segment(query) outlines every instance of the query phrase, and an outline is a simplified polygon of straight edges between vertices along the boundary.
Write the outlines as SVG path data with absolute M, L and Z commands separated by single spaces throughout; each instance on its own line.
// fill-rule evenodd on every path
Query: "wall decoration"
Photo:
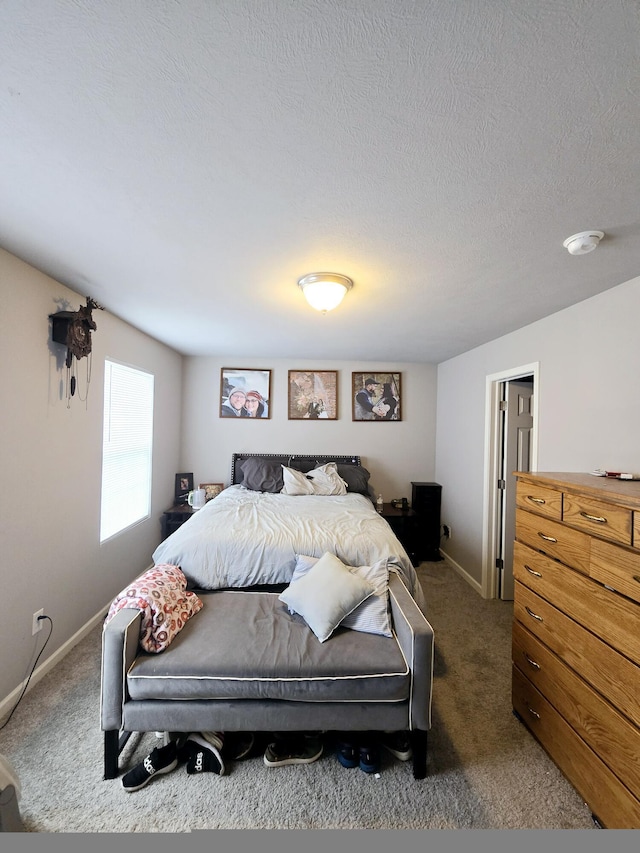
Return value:
M 81 306 L 76 312 L 63 310 L 49 316 L 52 322 L 51 329 L 51 338 L 53 342 L 65 345 L 67 349 L 65 364 L 67 371 L 67 381 L 66 388 L 67 408 L 70 408 L 70 400 L 75 394 L 77 386 L 76 361 L 84 357 L 88 357 L 87 366 L 86 391 L 82 401 L 87 402 L 91 375 L 91 352 L 92 348 L 91 331 L 97 330 L 97 325 L 92 316 L 93 309 L 105 310 L 92 297 L 86 297 L 86 306 Z
M 288 370 L 288 419 L 316 419 L 333 420 L 337 419 L 337 371 L 302 371 Z
M 401 373 L 374 372 L 352 372 L 352 383 L 353 421 L 401 421 Z
M 205 490 L 205 499 L 207 502 L 211 500 L 221 493 L 224 488 L 224 484 L 220 483 L 200 483 L 199 488 Z
M 177 473 L 175 476 L 175 486 L 174 499 L 176 504 L 186 504 L 187 502 L 189 492 L 194 489 L 194 480 L 193 473 Z
M 241 418 L 257 418 L 266 419 L 270 418 L 270 398 L 271 370 L 250 369 L 242 368 L 221 368 L 220 397 L 220 417 Z

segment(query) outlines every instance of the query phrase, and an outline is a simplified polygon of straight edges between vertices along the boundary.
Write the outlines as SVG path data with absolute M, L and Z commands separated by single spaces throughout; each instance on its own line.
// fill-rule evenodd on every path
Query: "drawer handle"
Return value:
M 534 503 L 542 505 L 546 504 L 546 500 L 541 498 L 536 498 L 528 494 L 527 499 L 530 501 Z
M 553 543 L 557 543 L 558 539 L 544 534 L 540 532 L 538 532 L 538 536 L 545 540 Z
M 526 564 L 524 564 L 524 568 L 532 575 L 541 579 L 542 575 L 540 572 L 534 570 L 529 566 Z
M 539 664 L 527 655 L 527 653 L 523 651 L 523 655 L 528 664 L 534 669 L 536 670 L 540 670 L 540 664 Z
M 533 709 L 527 705 L 527 709 L 531 715 L 537 719 L 540 719 L 540 714 Z
M 525 606 L 525 608 L 530 617 L 540 622 L 543 622 L 543 618 L 540 616 L 536 614 L 527 606 Z
M 590 521 L 602 524 L 607 524 L 607 518 L 601 516 L 597 516 L 591 515 L 585 512 L 580 512 L 581 516 Z

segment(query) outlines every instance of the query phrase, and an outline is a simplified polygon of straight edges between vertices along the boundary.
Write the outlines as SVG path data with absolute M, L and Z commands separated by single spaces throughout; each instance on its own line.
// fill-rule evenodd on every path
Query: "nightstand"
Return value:
M 169 535 L 179 528 L 196 510 L 187 504 L 177 504 L 164 512 L 160 520 L 162 540 L 166 539 Z
M 406 509 L 396 508 L 390 503 L 384 503 L 383 510 L 380 514 L 389 524 L 393 531 L 404 547 L 414 566 L 418 565 L 420 561 L 417 553 L 418 539 L 418 531 L 417 527 L 418 515 L 413 509 L 409 508 Z

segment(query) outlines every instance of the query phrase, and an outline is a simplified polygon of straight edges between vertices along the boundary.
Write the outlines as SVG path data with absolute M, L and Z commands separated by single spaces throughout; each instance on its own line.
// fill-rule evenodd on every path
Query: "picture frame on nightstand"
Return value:
M 175 504 L 186 504 L 188 499 L 188 493 L 194 489 L 194 476 L 192 472 L 188 473 L 177 473 L 175 476 L 175 483 L 174 498 Z
M 224 488 L 224 484 L 220 483 L 200 483 L 199 488 L 205 490 L 205 501 L 207 502 L 211 500 L 221 493 Z

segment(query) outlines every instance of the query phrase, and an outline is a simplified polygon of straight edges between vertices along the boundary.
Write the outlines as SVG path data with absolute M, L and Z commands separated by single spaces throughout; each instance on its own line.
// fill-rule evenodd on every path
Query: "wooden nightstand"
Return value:
M 420 561 L 417 554 L 418 538 L 418 530 L 417 526 L 418 518 L 418 514 L 411 508 L 404 509 L 396 508 L 390 503 L 384 503 L 381 515 L 389 524 L 397 537 L 405 548 L 414 566 L 418 565 Z
M 160 520 L 162 540 L 166 539 L 169 535 L 179 528 L 193 513 L 197 511 L 187 504 L 177 504 L 164 512 Z

